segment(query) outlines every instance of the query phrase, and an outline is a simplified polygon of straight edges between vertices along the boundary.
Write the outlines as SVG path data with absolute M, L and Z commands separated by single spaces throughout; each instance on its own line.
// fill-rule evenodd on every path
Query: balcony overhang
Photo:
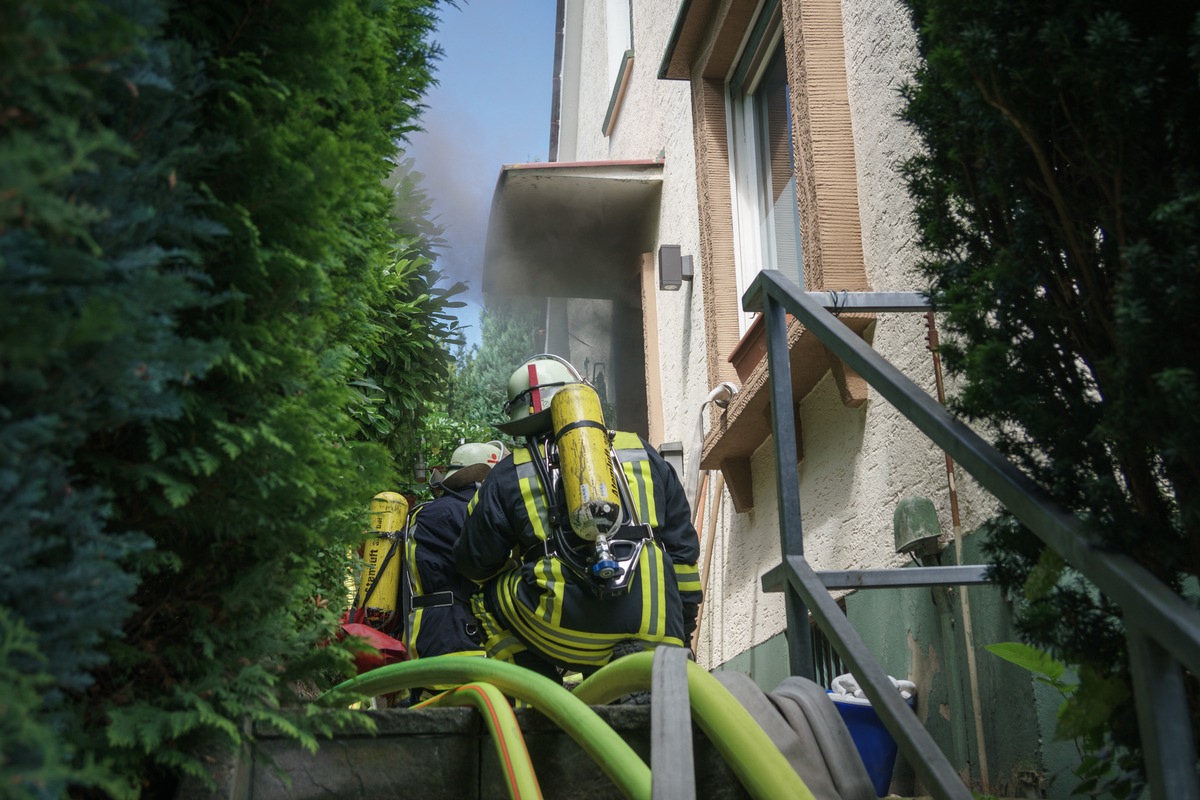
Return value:
M 505 165 L 501 170 L 493 196 L 484 256 L 483 290 L 486 294 L 605 299 L 618 299 L 638 290 L 637 282 L 630 280 L 642 254 L 653 251 L 657 235 L 663 164 L 661 160 L 547 163 Z

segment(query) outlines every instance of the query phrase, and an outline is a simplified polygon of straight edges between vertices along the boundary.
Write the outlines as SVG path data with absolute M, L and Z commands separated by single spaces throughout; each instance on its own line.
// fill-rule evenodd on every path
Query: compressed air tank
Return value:
M 560 479 L 564 489 L 568 518 L 573 531 L 585 541 L 594 541 L 608 533 L 620 521 L 621 507 L 610 454 L 608 434 L 599 397 L 595 389 L 583 382 L 565 385 L 555 393 L 551 402 L 551 418 L 558 451 Z
M 398 548 L 388 557 L 404 528 L 408 512 L 408 503 L 402 494 L 388 491 L 376 494 L 369 504 L 369 529 L 366 533 L 362 554 L 364 563 L 359 582 L 356 607 L 364 610 L 365 619 L 360 620 L 376 628 L 383 628 L 392 621 L 398 605 L 402 555 Z

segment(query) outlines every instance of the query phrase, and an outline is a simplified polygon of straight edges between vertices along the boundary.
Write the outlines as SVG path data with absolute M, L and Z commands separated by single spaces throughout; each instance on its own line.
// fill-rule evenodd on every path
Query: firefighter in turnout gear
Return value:
M 496 427 L 526 441 L 495 466 L 469 507 L 468 517 L 453 553 L 459 570 L 484 588 L 472 598 L 489 656 L 517 663 L 557 680 L 563 672 L 592 673 L 619 655 L 662 645 L 685 646 L 694 630 L 701 593 L 697 567 L 699 544 L 682 484 L 666 461 L 636 433 L 605 430 L 596 393 L 569 363 L 550 354 L 532 358 L 514 372 L 508 384 L 507 422 Z
M 478 588 L 456 570 L 453 560 L 453 548 L 465 520 L 468 502 L 474 497 L 481 482 L 507 451 L 499 442 L 463 444 L 454 451 L 446 474 L 431 487 L 442 490 L 440 496 L 417 507 L 413 512 L 405 539 L 404 576 L 405 607 L 408 612 L 404 640 L 412 659 L 443 655 L 482 655 L 479 626 L 472 612 L 470 598 Z

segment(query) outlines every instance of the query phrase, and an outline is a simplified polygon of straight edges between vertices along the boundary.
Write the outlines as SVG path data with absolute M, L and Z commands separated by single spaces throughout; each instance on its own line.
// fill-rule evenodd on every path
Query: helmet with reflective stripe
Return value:
M 547 432 L 551 427 L 550 402 L 553 396 L 563 385 L 585 382 L 577 370 L 566 360 L 551 354 L 541 354 L 530 358 L 512 373 L 507 386 L 507 400 L 503 410 L 509 421 L 495 425 L 500 431 L 515 436 L 527 436 Z
M 449 489 L 457 489 L 483 479 L 491 469 L 507 452 L 503 444 L 497 440 L 485 443 L 466 443 L 459 446 L 453 453 L 446 473 L 440 483 Z

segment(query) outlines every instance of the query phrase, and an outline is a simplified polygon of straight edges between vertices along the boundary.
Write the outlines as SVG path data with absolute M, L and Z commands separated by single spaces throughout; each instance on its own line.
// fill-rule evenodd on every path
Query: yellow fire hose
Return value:
M 744 707 L 710 674 L 693 661 L 686 664 L 689 695 L 693 718 L 724 758 L 752 797 L 768 800 L 787 797 L 802 800 L 815 800 L 814 796 L 776 746 Z M 649 688 L 653 653 L 647 652 L 626 656 L 605 666 L 581 683 L 574 691 L 575 697 L 588 704 L 605 704 L 623 695 Z
M 490 730 L 498 759 L 508 781 L 509 796 L 514 800 L 542 799 L 542 794 L 523 735 L 511 706 L 502 692 L 491 684 L 473 682 L 445 692 L 413 707 L 473 706 L 479 710 Z
M 484 682 L 492 684 L 508 696 L 528 703 L 565 731 L 600 767 L 626 796 L 638 800 L 650 800 L 652 780 L 649 768 L 624 740 L 584 702 L 548 678 L 507 662 L 467 656 L 439 656 L 389 665 L 375 669 L 340 684 L 325 695 L 329 702 L 341 702 L 352 696 L 375 696 L 433 684 Z
M 644 762 L 589 706 L 607 703 L 625 694 L 650 688 L 653 652 L 632 654 L 609 664 L 584 681 L 572 693 L 547 678 L 506 662 L 462 656 L 444 656 L 388 665 L 344 682 L 326 694 L 327 701 L 343 701 L 349 696 L 374 696 L 437 683 L 491 684 L 505 695 L 531 704 L 571 736 L 628 797 L 645 800 L 651 797 L 651 772 Z M 769 800 L 781 797 L 816 800 L 809 789 L 755 720 L 713 676 L 693 662 L 686 663 L 692 717 L 710 739 L 752 797 Z M 471 690 L 480 700 L 458 695 L 459 689 L 433 699 L 430 704 L 480 703 L 487 692 Z M 510 758 L 517 747 L 515 735 L 503 729 L 496 747 L 506 747 Z M 510 773 L 510 791 L 537 791 L 535 777 L 518 786 L 516 773 Z M 501 730 L 503 710 L 495 695 L 489 695 L 490 713 L 497 710 L 495 730 Z

